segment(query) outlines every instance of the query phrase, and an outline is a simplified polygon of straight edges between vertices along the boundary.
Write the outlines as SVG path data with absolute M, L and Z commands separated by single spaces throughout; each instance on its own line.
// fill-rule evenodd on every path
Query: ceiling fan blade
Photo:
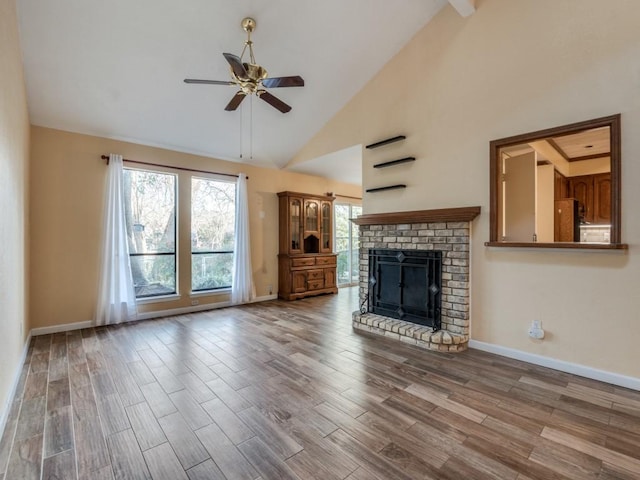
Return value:
M 236 84 L 229 80 L 200 80 L 196 78 L 185 78 L 183 83 L 194 83 L 202 85 L 234 85 Z
M 235 55 L 228 53 L 223 53 L 223 55 L 230 65 L 235 75 L 239 78 L 244 80 L 249 78 L 247 71 L 242 63 L 240 58 Z
M 281 112 L 286 113 L 290 111 L 291 107 L 279 99 L 268 92 L 263 91 L 256 92 L 260 98 Z
M 234 82 L 230 81 L 207 80 L 197 79 L 192 79 L 186 78 L 188 79 L 184 79 L 184 82 L 188 84 L 202 84 L 223 85 L 234 85 Z
M 246 95 L 241 91 L 238 91 L 227 105 L 225 108 L 226 111 L 233 111 L 237 109 L 240 104 L 244 99 Z
M 286 77 L 278 77 L 266 78 L 262 80 L 262 85 L 267 88 L 290 87 L 300 87 L 304 86 L 304 80 L 299 76 L 288 76 Z

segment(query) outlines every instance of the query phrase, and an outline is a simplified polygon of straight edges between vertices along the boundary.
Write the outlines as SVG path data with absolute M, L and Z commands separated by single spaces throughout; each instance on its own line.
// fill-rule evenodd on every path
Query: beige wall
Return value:
M 355 144 L 365 144 L 399 134 L 408 135 L 402 147 L 383 147 L 377 155 L 393 152 L 417 156 L 417 162 L 380 171 L 372 169 L 373 154 L 366 151 L 363 161 L 364 189 L 382 184 L 407 183 L 408 189 L 364 195 L 364 213 L 481 205 L 483 214 L 473 222 L 472 242 L 471 311 L 472 339 L 640 378 L 637 343 L 640 338 L 640 251 L 640 217 L 635 210 L 640 201 L 640 82 L 640 2 L 633 0 L 478 0 L 476 13 L 465 19 L 447 6 L 298 153 L 292 164 Z M 622 238 L 630 247 L 628 252 L 553 251 L 488 248 L 482 244 L 489 239 L 489 140 L 622 112 Z M 542 343 L 530 340 L 525 333 L 532 319 L 541 319 L 548 335 Z
M 29 123 L 14 0 L 0 0 L 0 247 L 0 420 L 5 415 L 4 407 L 11 389 L 14 376 L 18 371 L 26 333 L 28 329 L 26 279 L 28 224 L 27 219 L 29 136 Z
M 269 284 L 277 292 L 278 205 L 276 191 L 291 190 L 319 194 L 331 191 L 337 194 L 360 196 L 360 187 L 305 175 L 255 167 L 96 137 L 37 127 L 32 127 L 31 216 L 32 229 L 30 282 L 31 290 L 31 316 L 33 328 L 92 320 L 95 312 L 102 219 L 104 184 L 107 171 L 105 161 L 100 159 L 101 154 L 118 153 L 129 159 L 235 174 L 241 171 L 249 176 L 248 188 L 254 280 L 258 296 L 267 296 Z M 179 269 L 180 300 L 139 306 L 141 312 L 166 310 L 190 306 L 189 286 L 190 267 L 183 261 Z M 180 256 L 189 259 L 190 239 L 187 227 L 178 240 Z M 190 223 L 190 207 L 186 202 L 179 205 L 178 221 L 188 227 Z M 197 297 L 200 305 L 228 300 L 227 294 L 209 297 Z M 178 172 L 178 189 L 189 189 L 189 173 Z

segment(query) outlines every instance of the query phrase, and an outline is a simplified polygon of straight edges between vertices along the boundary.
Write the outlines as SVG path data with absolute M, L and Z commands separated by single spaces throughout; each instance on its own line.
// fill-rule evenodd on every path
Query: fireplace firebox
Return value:
M 409 322 L 430 327 L 435 331 L 441 329 L 442 273 L 442 252 L 433 250 L 427 251 L 388 249 L 369 249 L 369 279 L 368 312 Z

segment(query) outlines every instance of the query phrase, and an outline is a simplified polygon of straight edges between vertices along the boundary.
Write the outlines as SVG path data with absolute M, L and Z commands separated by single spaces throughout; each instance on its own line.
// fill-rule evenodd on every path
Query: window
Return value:
M 176 247 L 177 175 L 133 169 L 124 169 L 124 190 L 126 223 L 135 293 L 138 299 L 177 293 L 177 252 Z M 235 230 L 235 183 L 212 179 L 191 177 L 191 291 L 208 291 L 231 287 Z
M 192 263 L 192 291 L 204 291 L 231 287 L 232 279 L 233 252 L 235 233 L 235 183 L 226 182 L 218 180 L 199 178 L 192 178 L 191 195 L 191 241 Z
M 130 169 L 124 169 L 124 184 L 125 214 L 133 281 L 137 298 L 151 297 L 176 293 L 176 176 L 171 174 Z
M 353 285 L 358 283 L 359 279 L 359 248 L 358 227 L 349 220 L 362 214 L 362 207 L 358 205 L 342 204 L 335 204 L 335 250 L 338 255 L 337 260 L 337 282 L 339 286 Z

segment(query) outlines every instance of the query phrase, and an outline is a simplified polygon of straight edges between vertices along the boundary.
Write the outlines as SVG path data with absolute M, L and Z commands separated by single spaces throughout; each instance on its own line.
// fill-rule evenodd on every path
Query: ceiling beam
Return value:
M 471 15 L 476 11 L 475 4 L 475 0 L 448 0 L 449 2 L 456 10 L 462 17 L 467 17 Z
M 550 161 L 560 173 L 566 177 L 570 177 L 570 169 L 569 162 L 562 156 L 560 152 L 553 147 L 546 139 L 542 139 L 535 141 L 529 142 L 529 145 L 541 156 L 545 159 Z

